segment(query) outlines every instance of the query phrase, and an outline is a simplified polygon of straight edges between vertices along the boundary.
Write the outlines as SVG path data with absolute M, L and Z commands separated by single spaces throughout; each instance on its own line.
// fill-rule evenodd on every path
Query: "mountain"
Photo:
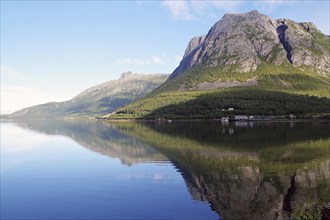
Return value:
M 163 74 L 158 74 L 146 75 L 128 72 L 122 74 L 118 80 L 109 81 L 92 87 L 84 91 L 68 101 L 60 102 L 52 102 L 22 109 L 9 115 L 10 118 L 50 118 L 73 117 L 77 116 L 82 117 L 92 117 L 113 111 L 117 108 L 129 103 L 136 99 L 140 98 L 155 89 L 167 79 L 169 75 Z
M 225 69 L 232 65 L 235 72 L 248 72 L 255 71 L 263 61 L 269 62 L 278 65 L 289 63 L 296 67 L 300 67 L 304 65 L 313 67 L 321 74 L 330 76 L 330 66 L 329 39 L 311 22 L 297 23 L 288 19 L 279 19 L 275 20 L 254 10 L 248 13 L 242 14 L 225 14 L 223 18 L 212 27 L 206 36 L 197 37 L 192 39 L 187 47 L 186 52 L 180 64 L 174 71 L 170 78 L 173 78 L 186 70 L 198 64 L 204 64 L 209 67 L 214 67 L 224 65 Z
M 229 113 L 223 110 L 234 108 L 233 114 L 283 115 L 292 113 L 301 115 L 330 113 L 330 38 L 322 33 L 313 23 L 309 22 L 298 23 L 289 19 L 273 19 L 255 10 L 244 14 L 225 14 L 221 20 L 214 24 L 206 35 L 195 37 L 189 42 L 179 66 L 175 69 L 166 82 L 146 97 L 118 110 L 106 118 L 126 117 L 145 118 L 212 118 L 221 117 Z

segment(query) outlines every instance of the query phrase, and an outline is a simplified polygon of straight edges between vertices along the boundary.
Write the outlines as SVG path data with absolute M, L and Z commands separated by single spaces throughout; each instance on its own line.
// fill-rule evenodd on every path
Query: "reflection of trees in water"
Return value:
M 330 127 L 328 123 L 295 123 L 289 122 L 285 123 L 277 122 L 252 122 L 240 121 L 224 124 L 218 121 L 209 121 L 193 122 L 153 123 L 144 122 L 143 124 L 151 128 L 156 131 L 176 137 L 185 137 L 204 144 L 213 144 L 238 148 L 243 147 L 255 148 L 273 146 L 280 146 L 292 142 L 308 140 L 317 140 L 321 138 L 329 138 L 330 131 Z
M 194 199 L 209 203 L 212 209 L 225 219 L 279 219 L 288 218 L 291 213 L 303 208 L 309 204 L 320 204 L 330 201 L 330 138 L 330 128 L 329 124 L 315 123 L 231 123 L 222 125 L 218 122 L 179 122 L 165 123 L 161 122 L 153 123 L 108 123 L 88 121 L 57 121 L 44 123 L 36 121 L 32 122 L 20 123 L 21 126 L 49 134 L 59 134 L 67 136 L 91 150 L 113 157 L 120 158 L 123 163 L 128 164 L 150 161 L 163 161 L 169 158 L 184 178 L 188 189 Z
M 172 123 L 116 124 L 115 127 L 135 137 L 140 138 L 152 145 L 169 158 L 176 166 L 184 178 L 188 189 L 194 199 L 209 202 L 212 209 L 225 219 L 285 219 L 309 204 L 315 204 L 320 205 L 324 202 L 330 201 L 330 155 L 329 124 L 296 124 L 284 123 L 252 124 L 235 126 L 235 124 L 213 127 L 215 123 L 187 123 L 186 128 L 183 122 L 177 123 Z M 231 128 L 235 130 L 235 138 L 231 138 L 232 134 L 222 131 Z

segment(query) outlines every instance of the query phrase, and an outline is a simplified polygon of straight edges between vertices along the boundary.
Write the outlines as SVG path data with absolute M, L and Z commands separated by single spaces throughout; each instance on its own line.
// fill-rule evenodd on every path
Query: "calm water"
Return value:
M 221 122 L 135 122 L 113 123 L 86 121 L 28 121 L 30 122 L 1 123 L 1 219 L 8 219 L 176 219 L 278 219 L 298 217 L 307 214 L 326 215 L 329 210 L 325 208 L 330 202 L 330 123 L 239 123 L 221 124 Z

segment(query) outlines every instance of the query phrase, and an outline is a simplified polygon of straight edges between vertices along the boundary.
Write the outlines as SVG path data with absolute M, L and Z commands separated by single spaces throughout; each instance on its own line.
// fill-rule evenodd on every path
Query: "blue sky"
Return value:
M 1 113 L 9 113 L 22 108 L 37 104 L 53 101 L 65 101 L 91 86 L 110 80 L 117 79 L 122 72 L 131 71 L 141 73 L 171 73 L 179 63 L 188 42 L 192 37 L 207 33 L 213 24 L 222 18 L 225 13 L 244 13 L 255 9 L 274 18 L 288 18 L 299 22 L 308 21 L 314 22 L 324 33 L 329 34 L 330 30 L 329 24 L 330 4 L 328 0 L 312 1 L 279 0 L 239 1 L 5 1 L 1 0 Z

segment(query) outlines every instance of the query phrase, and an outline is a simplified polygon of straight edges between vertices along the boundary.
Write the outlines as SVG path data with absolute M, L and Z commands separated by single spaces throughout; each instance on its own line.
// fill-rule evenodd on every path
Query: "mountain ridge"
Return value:
M 254 10 L 243 14 L 225 14 L 222 19 L 215 23 L 206 35 L 199 37 L 192 38 L 188 46 L 180 64 L 173 72 L 169 78 L 173 78 L 187 69 L 199 64 L 204 63 L 210 67 L 219 66 L 220 64 L 233 65 L 239 64 L 239 68 L 235 69 L 239 72 L 244 72 L 255 71 L 260 64 L 262 59 L 273 62 L 278 65 L 286 61 L 297 67 L 304 65 L 314 66 L 320 74 L 329 75 L 330 62 L 329 45 L 327 45 L 326 51 L 320 47 L 319 43 L 313 41 L 313 38 L 321 37 L 317 35 L 322 34 L 312 22 L 302 22 L 298 23 L 288 19 L 273 19 Z M 310 49 L 320 49 L 321 54 L 319 58 L 320 62 L 316 62 Z M 302 43 L 307 44 L 310 48 L 306 48 L 305 51 L 300 51 Z M 198 39 L 199 44 L 191 48 L 191 44 L 195 44 Z M 312 35 L 314 32 L 317 36 Z M 322 38 L 326 38 L 325 34 Z M 300 35 L 298 38 L 296 34 Z
M 74 117 L 94 117 L 113 110 L 145 95 L 156 88 L 168 78 L 168 74 L 141 74 L 130 72 L 126 72 L 121 74 L 120 78 L 117 80 L 113 80 L 102 83 L 89 88 L 80 93 L 69 100 L 62 102 L 51 102 L 25 108 L 8 115 L 9 118 L 51 118 Z
M 330 39 L 325 35 L 311 22 L 298 22 L 288 19 L 273 19 L 254 10 L 248 13 L 238 14 L 226 14 L 210 28 L 207 34 L 192 38 L 189 42 L 179 65 L 172 73 L 166 82 L 145 97 L 122 108 L 103 118 L 218 118 L 224 116 L 229 113 L 221 110 L 231 107 L 235 107 L 235 111 L 229 114 L 260 114 L 265 115 L 298 114 L 317 114 L 330 113 Z

